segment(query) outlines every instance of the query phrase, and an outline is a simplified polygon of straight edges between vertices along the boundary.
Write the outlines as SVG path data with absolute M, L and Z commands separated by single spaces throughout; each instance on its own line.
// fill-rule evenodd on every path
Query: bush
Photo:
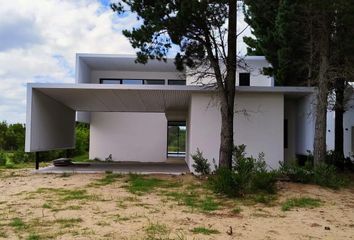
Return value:
M 7 161 L 6 158 L 6 154 L 2 151 L 0 151 L 0 166 L 4 166 L 5 165 Z
M 21 150 L 18 150 L 12 153 L 11 159 L 14 164 L 22 163 L 26 163 L 30 162 L 34 160 L 34 154 L 32 153 L 27 153 Z
M 203 157 L 203 153 L 197 147 L 197 151 L 196 154 L 191 155 L 192 159 L 194 160 L 194 164 L 192 165 L 195 170 L 195 172 L 202 175 L 206 175 L 210 174 L 211 170 L 210 169 L 210 164 L 207 159 Z
M 225 168 L 219 168 L 215 171 L 215 175 L 211 176 L 209 179 L 209 183 L 213 191 L 217 193 L 223 194 L 229 197 L 234 197 L 238 195 L 239 195 L 238 186 L 236 181 L 235 180 L 235 174 L 232 170 Z
M 280 173 L 288 177 L 291 181 L 295 182 L 306 183 L 313 183 L 318 185 L 327 187 L 337 189 L 346 184 L 346 180 L 339 175 L 337 171 L 335 166 L 326 164 L 327 163 L 322 163 L 314 167 L 309 164 L 304 165 L 306 166 L 301 166 L 291 163 L 286 164 L 282 163 L 280 169 Z
M 258 158 L 256 159 L 252 157 L 246 157 L 245 151 L 246 147 L 244 144 L 239 146 L 235 146 L 234 150 L 233 159 L 233 166 L 232 170 L 221 168 L 216 171 L 214 176 L 210 179 L 211 187 L 215 192 L 224 194 L 231 197 L 236 196 L 242 196 L 246 194 L 258 192 L 275 193 L 276 191 L 276 183 L 277 173 L 274 171 L 268 171 L 267 166 L 264 160 L 264 154 L 260 153 Z

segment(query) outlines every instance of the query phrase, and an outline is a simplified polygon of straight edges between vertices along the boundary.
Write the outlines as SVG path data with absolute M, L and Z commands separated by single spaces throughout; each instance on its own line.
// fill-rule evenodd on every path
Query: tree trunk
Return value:
M 344 159 L 343 140 L 343 118 L 345 110 L 344 109 L 344 97 L 345 83 L 344 79 L 336 79 L 335 86 L 335 139 L 335 151 L 336 157 L 339 161 L 339 159 Z
M 221 99 L 221 133 L 220 135 L 221 139 L 220 143 L 219 160 L 219 167 L 225 167 L 231 169 L 232 167 L 232 157 L 234 145 L 234 141 L 233 138 L 234 134 L 233 130 L 234 112 L 235 90 L 236 76 L 236 68 L 237 46 L 236 42 L 237 30 L 237 1 L 233 0 L 229 0 L 229 10 L 228 33 L 228 45 L 226 65 L 227 72 L 225 84 L 225 87 L 220 97 Z

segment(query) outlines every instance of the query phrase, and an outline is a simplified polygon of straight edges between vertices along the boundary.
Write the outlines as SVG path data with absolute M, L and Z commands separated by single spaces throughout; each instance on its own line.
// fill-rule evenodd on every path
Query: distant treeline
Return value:
M 7 153 L 11 157 L 11 161 L 15 163 L 33 161 L 34 159 L 34 153 L 24 153 L 25 139 L 25 125 L 20 123 L 9 124 L 4 121 L 0 123 L 0 151 L 2 154 Z M 74 149 L 68 151 L 62 150 L 57 150 L 51 151 L 41 152 L 41 159 L 45 161 L 49 161 L 57 158 L 65 156 L 68 154 L 71 156 L 76 156 L 84 154 L 88 152 L 89 146 L 89 125 L 84 123 L 76 123 L 76 145 Z

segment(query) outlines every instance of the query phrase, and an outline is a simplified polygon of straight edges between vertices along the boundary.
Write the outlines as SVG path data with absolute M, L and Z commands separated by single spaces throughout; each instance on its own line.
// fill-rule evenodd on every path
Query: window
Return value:
M 165 85 L 165 80 L 155 79 L 148 80 L 138 79 L 103 79 L 104 78 L 100 79 L 100 81 L 101 84 L 124 84 L 141 85 L 145 84 L 148 85 Z
M 100 79 L 100 83 L 103 84 L 121 84 L 121 79 Z
M 250 73 L 239 73 L 239 86 L 250 86 Z
M 128 84 L 141 85 L 143 84 L 143 80 L 137 79 L 122 79 L 122 84 Z
M 144 80 L 144 84 L 149 85 L 165 85 L 165 80 Z
M 168 157 L 183 157 L 185 156 L 185 152 L 186 132 L 186 122 L 182 121 L 168 121 L 167 141 L 168 149 Z
M 186 85 L 186 80 L 168 80 L 168 85 Z

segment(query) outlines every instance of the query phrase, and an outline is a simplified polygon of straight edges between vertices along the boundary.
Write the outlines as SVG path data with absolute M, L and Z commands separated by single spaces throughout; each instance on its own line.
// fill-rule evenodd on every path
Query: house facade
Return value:
M 134 63 L 135 56 L 96 54 L 77 54 L 76 63 L 76 83 L 70 84 L 28 83 L 27 90 L 26 151 L 37 152 L 58 149 L 67 149 L 75 147 L 75 121 L 90 123 L 90 146 L 89 155 L 90 159 L 105 159 L 111 155 L 113 161 L 164 162 L 169 158 L 183 158 L 191 171 L 193 162 L 191 156 L 199 149 L 209 161 L 218 164 L 220 137 L 221 119 L 217 92 L 209 84 L 213 82 L 212 78 L 197 79 L 189 70 L 182 72 L 177 71 L 171 58 L 167 62 L 151 61 L 144 65 Z M 269 66 L 264 57 L 245 57 L 244 65 L 237 74 L 235 103 L 234 138 L 236 145 L 245 144 L 247 153 L 256 157 L 260 152 L 264 153 L 266 162 L 270 168 L 279 168 L 279 162 L 295 159 L 296 154 L 306 154 L 313 146 L 314 120 L 312 113 L 314 101 L 314 89 L 307 87 L 275 87 L 273 79 L 262 74 L 262 68 Z

